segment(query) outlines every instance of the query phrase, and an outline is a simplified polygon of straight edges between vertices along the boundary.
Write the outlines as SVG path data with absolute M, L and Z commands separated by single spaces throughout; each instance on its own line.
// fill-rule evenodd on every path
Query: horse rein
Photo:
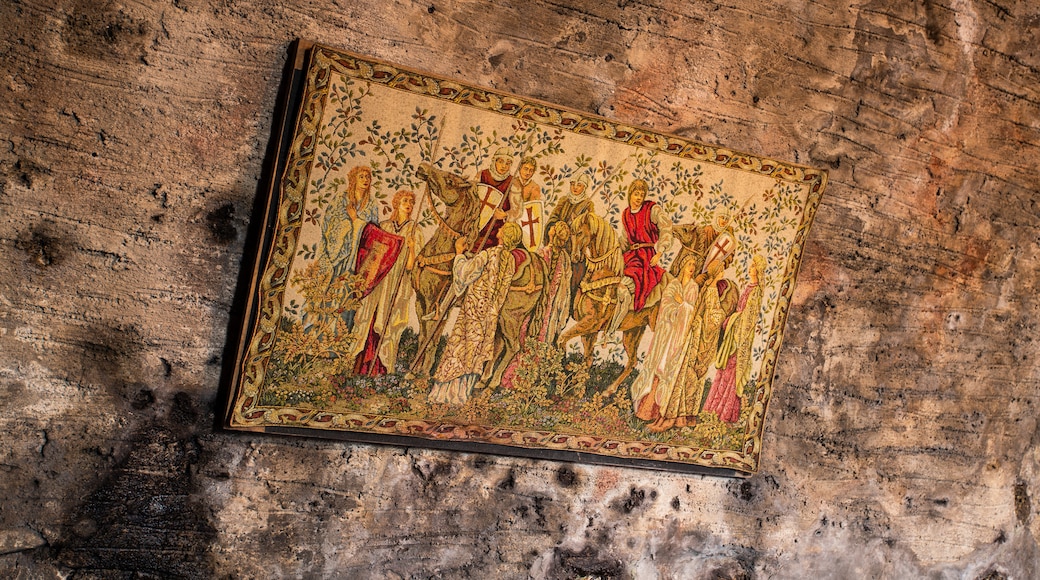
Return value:
M 420 254 L 417 258 L 417 266 L 421 269 L 427 269 L 431 273 L 443 276 L 450 276 L 452 272 L 438 268 L 430 268 L 430 266 L 443 264 L 452 261 L 456 255 L 452 252 L 443 254 L 425 255 Z M 440 226 L 451 232 L 457 238 L 464 235 L 450 226 L 437 210 L 430 189 L 429 183 L 427 183 L 425 190 L 426 195 L 429 202 L 430 210 L 435 217 Z

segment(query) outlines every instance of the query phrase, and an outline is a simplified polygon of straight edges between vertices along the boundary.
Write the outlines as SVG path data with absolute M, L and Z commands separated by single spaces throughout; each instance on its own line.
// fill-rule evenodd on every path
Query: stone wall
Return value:
M 474 1 L 8 0 L 0 4 L 0 481 L 0 575 L 7 578 L 160 576 L 194 578 L 333 577 L 422 578 L 750 578 L 855 577 L 1032 578 L 1040 576 L 1038 365 L 1040 205 L 1040 6 L 1028 0 L 731 0 L 727 2 Z M 735 149 L 828 168 L 831 180 L 810 236 L 774 384 L 761 473 L 745 480 L 222 432 L 213 427 L 228 328 L 287 46 L 297 36 Z

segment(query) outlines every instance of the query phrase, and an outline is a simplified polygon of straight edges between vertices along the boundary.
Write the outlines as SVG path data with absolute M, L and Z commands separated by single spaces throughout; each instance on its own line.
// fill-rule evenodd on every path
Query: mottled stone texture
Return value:
M 470 578 L 910 578 L 1035 578 L 1040 576 L 1040 432 L 1037 427 L 1040 220 L 1040 5 L 1028 0 L 731 0 L 727 2 L 523 0 L 342 1 L 196 0 L 149 1 L 9 0 L 0 3 L 0 499 L 0 576 L 7 578 L 219 577 Z M 830 169 L 831 181 L 810 236 L 775 380 L 761 474 L 741 480 L 220 432 L 213 427 L 228 327 L 288 42 L 298 36 L 708 142 Z

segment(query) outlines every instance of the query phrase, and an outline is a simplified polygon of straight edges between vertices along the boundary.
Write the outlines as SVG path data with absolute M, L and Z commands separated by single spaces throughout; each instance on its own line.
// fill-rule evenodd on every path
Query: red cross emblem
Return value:
M 481 204 L 488 209 L 493 213 L 497 209 L 498 205 L 497 202 L 492 202 L 491 198 L 494 193 L 502 193 L 497 191 L 499 190 L 487 186 L 485 196 L 480 201 Z
M 501 204 L 503 204 L 505 194 L 500 190 L 488 184 L 479 184 L 483 190 L 483 194 L 478 194 L 477 198 L 480 204 L 477 227 L 482 228 L 494 218 L 495 211 L 499 209 Z
M 714 248 L 718 250 L 719 253 L 724 255 L 730 253 L 729 247 L 731 240 L 729 236 L 720 236 L 718 240 L 714 243 Z
M 534 216 L 532 210 L 532 206 L 527 206 L 526 208 L 527 220 L 521 220 L 521 226 L 525 228 L 528 231 L 530 240 L 528 246 L 533 248 L 536 244 L 536 235 L 534 225 L 540 223 L 540 219 Z

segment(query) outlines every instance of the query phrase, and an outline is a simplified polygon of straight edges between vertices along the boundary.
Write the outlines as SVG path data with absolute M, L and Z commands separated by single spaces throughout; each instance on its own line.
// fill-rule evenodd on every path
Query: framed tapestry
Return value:
M 758 470 L 766 409 L 801 252 L 827 178 L 824 171 L 740 153 L 420 72 L 335 49 L 300 42 L 291 65 L 282 134 L 276 134 L 270 191 L 229 389 L 226 423 L 228 428 L 568 460 L 737 475 Z

